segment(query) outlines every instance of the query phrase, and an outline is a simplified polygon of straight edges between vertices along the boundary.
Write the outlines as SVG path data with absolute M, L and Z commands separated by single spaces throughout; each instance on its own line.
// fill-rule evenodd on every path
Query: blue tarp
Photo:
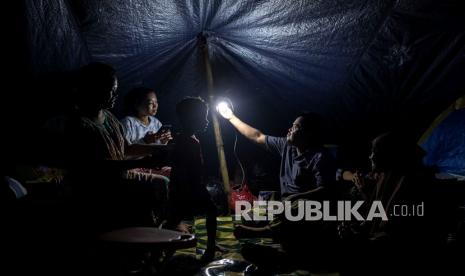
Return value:
M 376 134 L 403 123 L 408 124 L 408 129 L 421 134 L 435 117 L 465 90 L 465 10 L 461 0 L 295 0 L 291 1 L 275 0 L 154 0 L 150 1 L 140 0 L 35 0 L 31 1 L 15 1 L 16 9 L 8 9 L 9 13 L 22 15 L 20 31 L 12 33 L 12 52 L 17 54 L 7 57 L 19 64 L 17 85 L 25 86 L 24 93 L 17 93 L 17 99 L 7 101 L 7 111 L 19 105 L 26 111 L 19 120 L 39 120 L 51 115 L 54 109 L 63 108 L 58 99 L 69 99 L 71 92 L 66 88 L 67 72 L 91 61 L 99 61 L 111 64 L 116 68 L 119 78 L 119 100 L 131 88 L 142 85 L 152 87 L 157 91 L 160 103 L 158 115 L 162 122 L 174 124 L 174 104 L 185 95 L 206 95 L 206 84 L 203 61 L 197 44 L 198 33 L 207 34 L 216 93 L 231 98 L 239 117 L 269 134 L 277 135 L 285 133 L 296 115 L 302 110 L 320 112 L 331 124 L 334 142 L 368 140 Z M 226 147 L 232 144 L 233 130 L 229 124 L 222 124 Z M 120 116 L 122 103 L 118 101 L 115 113 Z M 14 131 L 19 138 L 28 136 L 20 131 Z M 244 150 L 248 147 L 240 138 L 239 143 Z M 16 123 L 6 121 L 17 129 Z
M 439 172 L 449 174 L 461 176 L 465 177 L 465 108 L 452 111 L 432 132 L 425 142 L 421 145 L 427 154 L 424 160 L 427 165 L 432 166 L 436 166 Z
M 32 71 L 39 74 L 75 68 L 88 61 L 103 61 L 116 67 L 120 80 L 120 93 L 124 94 L 132 87 L 142 85 L 153 87 L 158 91 L 161 104 L 159 116 L 167 118 L 173 115 L 173 104 L 185 95 L 205 95 L 205 76 L 197 45 L 197 34 L 207 32 L 216 90 L 217 94 L 227 94 L 235 103 L 239 113 L 249 121 L 266 115 L 265 128 L 277 124 L 282 131 L 300 109 L 321 112 L 336 127 L 349 128 L 353 126 L 376 128 L 371 121 L 388 116 L 389 120 L 404 121 L 406 116 L 432 119 L 463 91 L 465 60 L 465 12 L 461 1 L 383 0 L 255 1 L 188 0 L 178 1 L 155 0 L 151 1 L 36 0 L 25 3 Z M 391 123 L 382 121 L 380 125 Z

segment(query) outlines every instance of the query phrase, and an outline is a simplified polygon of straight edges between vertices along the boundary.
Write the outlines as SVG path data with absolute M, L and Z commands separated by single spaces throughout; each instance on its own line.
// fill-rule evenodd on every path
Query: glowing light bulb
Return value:
M 231 108 L 229 104 L 225 101 L 222 101 L 217 104 L 216 109 L 220 114 L 222 116 L 227 119 L 229 119 L 232 117 L 233 113 Z
M 223 113 L 224 113 L 230 110 L 229 106 L 227 102 L 221 101 L 223 102 L 221 102 L 217 104 L 217 108 L 218 112 Z

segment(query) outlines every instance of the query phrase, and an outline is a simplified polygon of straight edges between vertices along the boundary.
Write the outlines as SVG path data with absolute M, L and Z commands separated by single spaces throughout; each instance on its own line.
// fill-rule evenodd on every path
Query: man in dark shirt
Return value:
M 218 111 L 226 119 L 243 135 L 249 139 L 281 157 L 280 176 L 281 196 L 287 201 L 294 201 L 292 208 L 296 208 L 299 200 L 326 200 L 336 198 L 334 186 L 336 171 L 335 162 L 330 153 L 323 147 L 321 136 L 323 129 L 322 119 L 315 113 L 305 113 L 298 116 L 289 129 L 286 137 L 277 137 L 269 136 L 243 122 L 233 114 L 229 108 L 223 108 Z M 263 227 L 254 227 L 242 225 L 236 225 L 234 232 L 236 238 L 271 237 L 280 243 L 283 250 L 267 246 L 246 244 L 242 249 L 243 257 L 259 266 L 259 269 L 272 269 L 297 263 L 307 263 L 309 259 L 317 260 L 328 259 L 329 254 L 325 254 L 332 249 L 331 243 L 335 236 L 334 226 L 325 222 L 301 221 L 293 222 L 280 215 Z M 303 248 L 314 248 L 307 254 L 300 254 Z
M 336 167 L 335 162 L 330 153 L 322 146 L 321 135 L 323 124 L 321 119 L 316 113 L 304 113 L 296 118 L 292 125 L 289 129 L 286 137 L 279 137 L 269 136 L 243 122 L 231 112 L 228 108 L 219 110 L 221 115 L 226 119 L 245 137 L 259 145 L 265 146 L 266 149 L 281 156 L 280 175 L 281 196 L 287 200 L 306 199 L 314 198 L 326 192 L 332 188 L 336 172 Z
M 281 157 L 280 174 L 281 193 L 283 197 L 290 197 L 295 199 L 297 197 L 305 197 L 311 194 L 307 192 L 314 190 L 314 192 L 321 190 L 324 187 L 328 187 L 332 186 L 334 180 L 336 168 L 333 158 L 326 149 L 319 145 L 314 145 L 301 152 L 299 151 L 297 147 L 292 145 L 283 137 L 266 136 L 266 146 L 269 151 L 276 153 Z

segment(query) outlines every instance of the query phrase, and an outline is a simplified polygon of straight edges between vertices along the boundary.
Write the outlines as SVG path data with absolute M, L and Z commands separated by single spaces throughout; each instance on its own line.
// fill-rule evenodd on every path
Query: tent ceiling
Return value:
M 205 79 L 197 45 L 197 35 L 201 32 L 207 33 L 217 93 L 227 95 L 237 103 L 238 112 L 249 118 L 260 116 L 259 111 L 278 123 L 288 122 L 298 110 L 312 110 L 322 113 L 337 126 L 344 127 L 368 124 L 367 119 L 386 113 L 400 117 L 415 114 L 419 117 L 432 118 L 448 103 L 464 91 L 465 46 L 465 13 L 459 1 L 402 1 L 370 0 L 223 1 L 217 0 L 193 1 L 108 1 L 39 0 L 27 1 L 26 8 L 29 27 L 29 37 L 33 71 L 40 73 L 75 68 L 90 60 L 106 62 L 114 66 L 119 74 L 122 94 L 135 85 L 154 86 L 162 99 L 161 116 L 169 115 L 175 102 L 185 95 L 205 95 Z

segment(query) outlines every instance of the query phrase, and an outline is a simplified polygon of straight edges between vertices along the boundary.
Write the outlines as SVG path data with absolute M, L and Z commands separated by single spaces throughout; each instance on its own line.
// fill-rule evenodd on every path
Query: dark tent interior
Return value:
M 141 86 L 153 88 L 158 98 L 159 106 L 156 117 L 165 124 L 173 124 L 173 133 L 182 128 L 176 118 L 175 104 L 188 95 L 209 99 L 207 83 L 208 73 L 199 40 L 205 39 L 213 80 L 212 94 L 229 99 L 234 104 L 234 113 L 244 121 L 270 135 L 281 136 L 286 134 L 297 116 L 306 111 L 320 114 L 327 126 L 323 143 L 334 149 L 339 168 L 368 170 L 371 141 L 380 134 L 394 130 L 417 141 L 444 110 L 465 93 L 465 8 L 461 0 L 299 0 L 291 1 L 215 0 L 145 1 L 35 0 L 31 1 L 11 1 L 4 10 L 5 24 L 4 43 L 8 47 L 4 52 L 4 90 L 2 94 L 3 156 L 3 175 L 22 180 L 18 167 L 45 165 L 53 158 L 43 148 L 40 128 L 51 118 L 64 114 L 72 107 L 75 95 L 71 84 L 76 70 L 91 62 L 100 62 L 113 66 L 118 80 L 118 97 L 112 112 L 119 118 L 124 117 L 123 98 L 132 88 Z M 88 248 L 73 249 L 82 241 L 67 216 L 66 188 L 50 185 L 25 184 L 28 194 L 26 203 L 4 200 L 10 232 L 6 237 L 13 272 L 43 272 L 60 275 L 96 273 L 86 261 L 87 257 L 112 263 Z M 254 195 L 263 190 L 279 190 L 280 160 L 249 141 L 218 115 L 231 184 L 243 182 L 238 159 L 244 167 L 243 177 Z M 204 172 L 210 182 L 222 187 L 214 130 L 211 123 L 206 131 L 198 135 L 204 157 Z M 458 207 L 444 216 L 464 222 L 465 186 L 463 180 L 450 184 L 455 190 L 440 191 Z M 454 234 L 461 254 L 465 251 L 462 225 Z M 202 270 L 180 274 L 217 275 L 232 268 L 225 266 L 222 272 Z M 344 268 L 335 264 L 322 270 L 343 274 Z M 465 127 L 462 115 L 461 125 L 456 126 L 463 138 Z M 177 274 L 159 269 L 157 273 L 171 275 Z M 465 147 L 465 141 L 459 138 L 462 152 Z M 245 268 L 234 271 L 248 275 Z M 445 262 L 439 269 L 446 269 L 449 263 Z M 217 111 L 210 105 L 210 114 Z M 452 252 L 450 258 L 460 256 Z M 382 267 L 375 270 L 382 274 Z

